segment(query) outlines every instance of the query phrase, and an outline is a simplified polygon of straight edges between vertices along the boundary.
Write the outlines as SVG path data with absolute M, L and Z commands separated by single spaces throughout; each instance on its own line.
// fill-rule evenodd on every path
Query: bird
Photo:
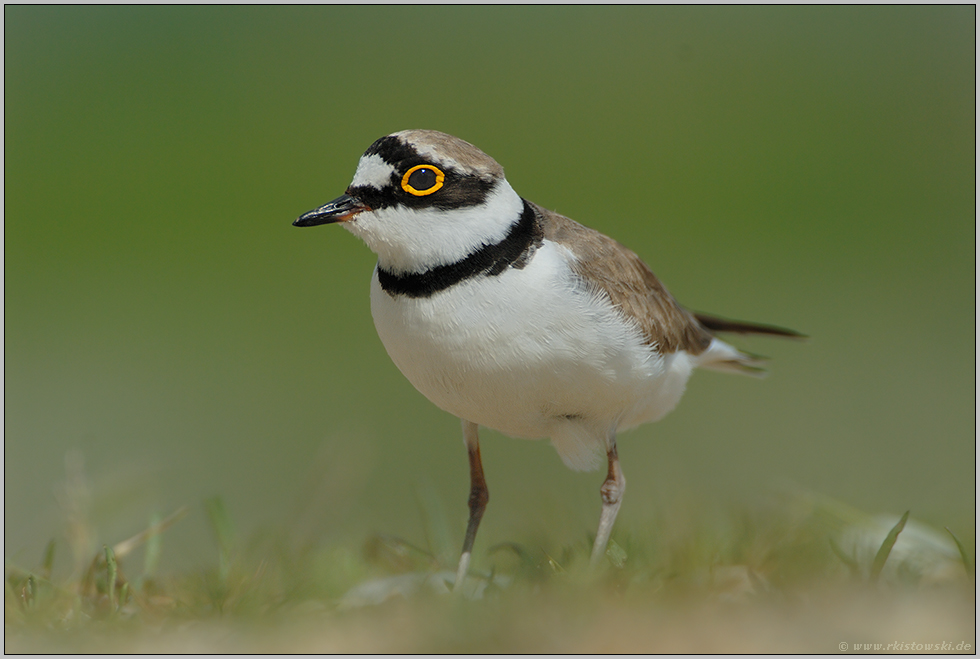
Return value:
M 803 334 L 774 326 L 729 320 L 687 310 L 678 303 L 638 255 L 610 237 L 523 198 L 510 185 L 500 164 L 476 146 L 441 131 L 413 129 L 389 134 L 375 141 L 359 159 L 352 181 L 343 195 L 298 217 L 292 224 L 299 227 L 338 223 L 360 239 L 378 256 L 370 287 L 371 312 L 378 335 L 393 362 L 414 387 L 438 407 L 460 419 L 470 468 L 469 516 L 454 586 L 457 590 L 468 573 L 476 533 L 490 497 L 481 459 L 478 427 L 483 426 L 517 438 L 548 439 L 564 463 L 573 470 L 591 471 L 606 463 L 606 477 L 600 488 L 601 513 L 589 563 L 598 566 L 605 553 L 626 485 L 617 450 L 617 433 L 661 418 L 678 404 L 694 367 L 758 376 L 764 375 L 763 358 L 734 348 L 715 335 L 724 332 L 803 338 Z

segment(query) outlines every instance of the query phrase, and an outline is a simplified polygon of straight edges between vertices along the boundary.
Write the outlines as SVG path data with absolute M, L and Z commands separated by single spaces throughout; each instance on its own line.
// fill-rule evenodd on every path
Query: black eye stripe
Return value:
M 496 184 L 496 179 L 460 172 L 423 156 L 413 147 L 403 142 L 398 138 L 390 135 L 379 139 L 365 152 L 364 156 L 375 155 L 394 168 L 389 181 L 381 190 L 370 186 L 352 186 L 346 192 L 373 209 L 389 208 L 399 205 L 414 209 L 435 208 L 447 210 L 482 205 Z M 426 164 L 444 175 L 443 183 L 433 190 L 427 178 L 421 181 L 411 178 L 417 176 L 429 177 L 423 171 Z M 402 187 L 406 183 L 423 195 L 419 196 Z M 409 174 L 408 180 L 404 180 L 406 173 L 417 167 L 416 171 Z
M 447 172 L 445 184 L 437 194 L 418 197 L 410 194 L 402 190 L 398 178 L 380 190 L 371 186 L 350 186 L 346 192 L 373 209 L 379 209 L 400 206 L 417 209 L 432 207 L 447 210 L 482 205 L 496 185 L 493 181 L 474 177 L 463 177 Z

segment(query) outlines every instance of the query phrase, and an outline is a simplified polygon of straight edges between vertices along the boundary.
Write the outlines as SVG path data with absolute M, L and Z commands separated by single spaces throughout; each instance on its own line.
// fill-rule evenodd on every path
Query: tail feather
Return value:
M 700 365 L 708 369 L 723 372 L 732 373 L 754 377 L 763 378 L 767 377 L 768 371 L 761 365 L 765 362 L 766 358 L 738 351 L 738 356 L 731 359 L 722 359 L 711 361 L 706 361 Z
M 724 332 L 742 334 L 756 334 L 785 337 L 797 339 L 806 339 L 810 337 L 796 331 L 769 325 L 730 320 L 695 312 L 694 316 L 704 328 L 714 332 Z

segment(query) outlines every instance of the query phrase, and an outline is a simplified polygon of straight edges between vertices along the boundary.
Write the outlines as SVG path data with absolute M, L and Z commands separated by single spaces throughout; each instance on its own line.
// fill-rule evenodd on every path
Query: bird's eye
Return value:
M 402 188 L 407 192 L 416 196 L 425 196 L 433 193 L 440 189 L 444 184 L 445 176 L 443 172 L 438 168 L 431 165 L 418 165 L 408 170 L 404 175 L 401 182 Z

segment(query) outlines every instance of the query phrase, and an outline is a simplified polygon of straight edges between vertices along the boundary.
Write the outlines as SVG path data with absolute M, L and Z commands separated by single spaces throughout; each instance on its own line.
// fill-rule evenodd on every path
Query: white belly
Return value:
M 645 344 L 639 331 L 616 312 L 606 298 L 590 294 L 578 285 L 567 266 L 562 247 L 546 241 L 523 270 L 511 268 L 497 276 L 471 278 L 427 298 L 394 297 L 383 291 L 375 273 L 371 293 L 372 313 L 379 336 L 397 367 L 424 396 L 451 414 L 513 436 L 528 438 L 549 437 L 562 457 L 571 468 L 586 469 L 597 465 L 607 439 L 617 430 L 660 418 L 677 404 L 693 365 L 685 352 L 662 356 Z

